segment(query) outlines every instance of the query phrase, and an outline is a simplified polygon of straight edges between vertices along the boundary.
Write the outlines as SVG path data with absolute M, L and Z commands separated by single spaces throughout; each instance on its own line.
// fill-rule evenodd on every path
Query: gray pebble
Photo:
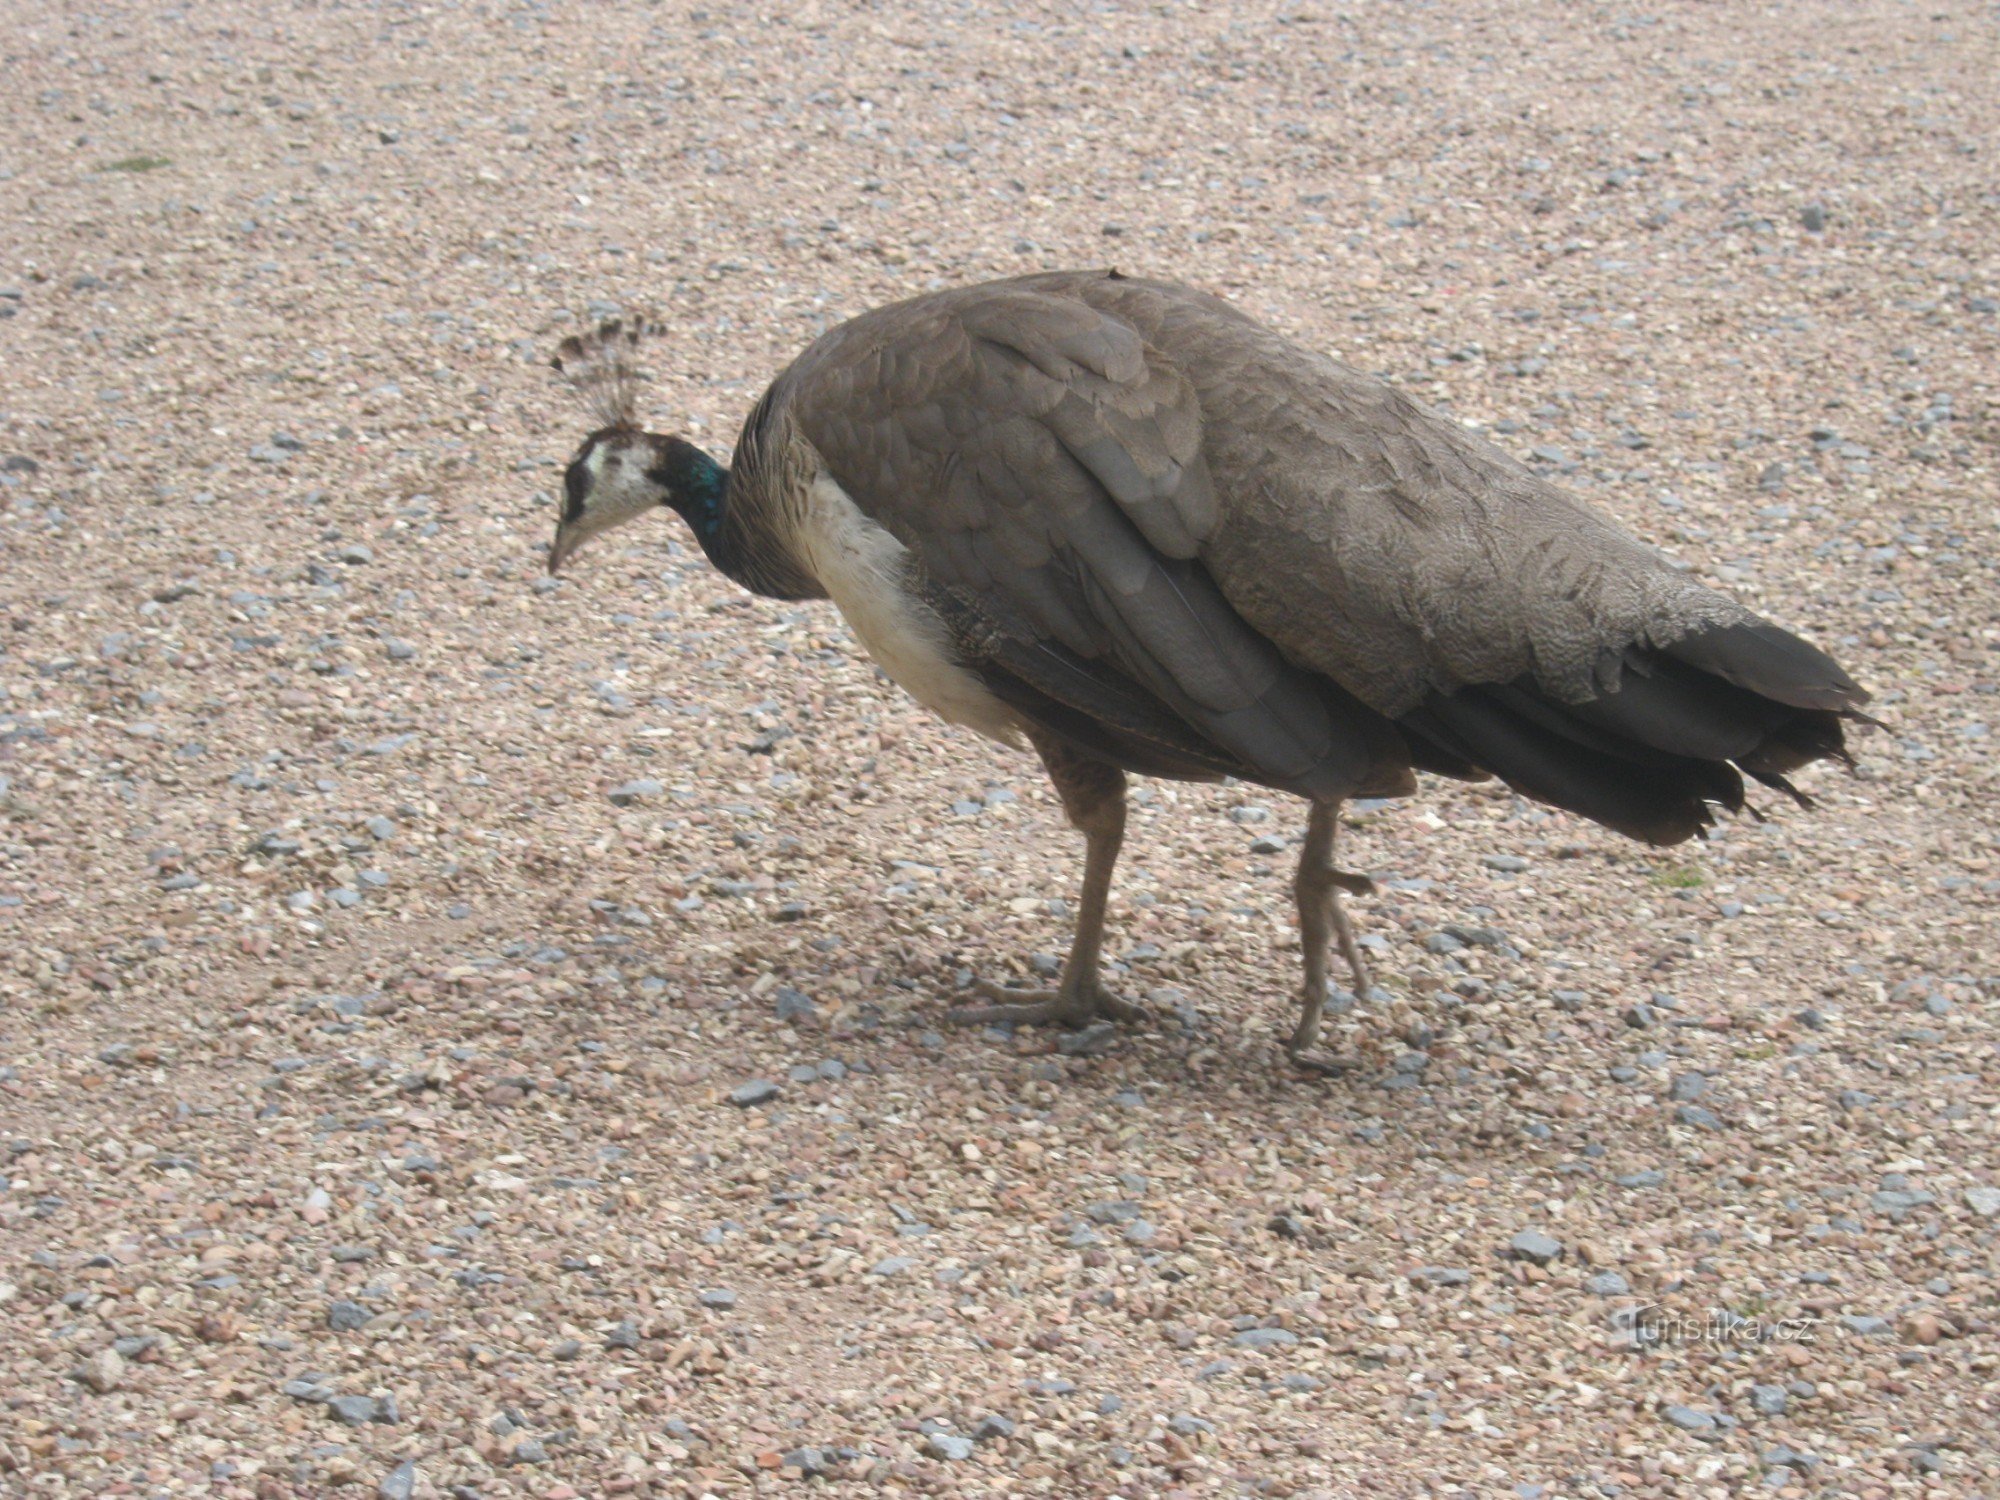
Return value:
M 1410 1273 L 1410 1281 L 1429 1286 L 1462 1286 L 1471 1283 L 1471 1273 L 1466 1269 L 1437 1266 L 1423 1266 Z
M 336 1332 L 354 1331 L 365 1326 L 374 1315 L 369 1308 L 356 1302 L 342 1299 L 331 1302 L 327 1312 L 327 1327 Z
M 1764 1450 L 1761 1456 L 1763 1462 L 1768 1466 L 1791 1469 L 1803 1473 L 1818 1467 L 1820 1460 L 1816 1455 L 1784 1445 L 1776 1445 Z
M 1767 1384 L 1753 1384 L 1750 1390 L 1750 1399 L 1753 1410 L 1763 1416 L 1780 1416 L 1786 1414 L 1790 1398 L 1784 1387 Z
M 405 1460 L 389 1472 L 378 1484 L 377 1493 L 378 1500 L 412 1500 L 417 1474 L 414 1460 Z
M 610 789 L 605 795 L 616 806 L 627 806 L 661 796 L 665 790 L 663 783 L 651 778 L 639 778 Z
M 1016 1425 L 1004 1415 L 990 1414 L 981 1419 L 976 1425 L 973 1431 L 975 1441 L 983 1442 L 1004 1439 L 1013 1435 Z
M 1213 1424 L 1204 1419 L 1185 1413 L 1174 1415 L 1167 1423 L 1169 1430 L 1182 1437 L 1190 1437 L 1213 1432 Z
M 1696 1432 L 1712 1432 L 1716 1426 L 1715 1418 L 1709 1413 L 1683 1405 L 1669 1405 L 1661 1412 L 1664 1420 L 1683 1431 Z
M 1617 1272 L 1607 1270 L 1594 1273 L 1584 1281 L 1584 1290 L 1592 1295 L 1603 1297 L 1623 1296 L 1629 1294 L 1630 1288 L 1627 1279 Z
M 1699 1129 L 1716 1130 L 1723 1128 L 1721 1119 L 1712 1111 L 1703 1106 L 1692 1104 L 1681 1104 L 1675 1111 L 1675 1118 L 1677 1122 Z
M 1526 871 L 1529 867 L 1529 860 L 1515 855 L 1487 855 L 1482 857 L 1481 863 L 1488 869 L 1503 873 L 1518 873 Z
M 1057 1039 L 1058 1052 L 1066 1056 L 1094 1056 L 1109 1050 L 1120 1038 L 1120 1027 L 1109 1020 L 1100 1020 L 1079 1031 L 1061 1033 Z
M 1808 233 L 1822 233 L 1827 226 L 1828 216 L 1826 209 L 1818 204 L 1808 204 L 1800 212 L 1800 224 Z
M 550 1456 L 544 1442 L 530 1437 L 515 1445 L 509 1456 L 510 1462 L 519 1465 L 548 1463 Z
M 1989 1187 L 1975 1187 L 1964 1190 L 1964 1200 L 1968 1208 L 1981 1217 L 1988 1218 L 2000 1217 L 2000 1189 Z
M 964 1460 L 972 1457 L 975 1445 L 971 1439 L 953 1434 L 933 1432 L 926 1439 L 927 1450 L 935 1457 L 945 1460 Z
M 1892 1329 L 1890 1322 L 1883 1317 L 1872 1315 L 1843 1315 L 1839 1320 L 1841 1326 L 1858 1335 L 1866 1337 L 1874 1337 L 1888 1334 Z
M 637 1350 L 640 1345 L 640 1337 L 638 1327 L 635 1321 L 628 1319 L 619 1322 L 606 1334 L 603 1342 L 606 1349 Z
M 738 1301 L 738 1294 L 733 1290 L 725 1288 L 706 1289 L 700 1293 L 698 1299 L 702 1307 L 718 1310 L 729 1310 L 734 1308 Z
M 728 1095 L 729 1102 L 739 1108 L 749 1108 L 766 1103 L 778 1097 L 781 1092 L 779 1085 L 767 1079 L 754 1079 L 735 1088 Z
M 1709 1081 L 1705 1075 L 1691 1072 L 1679 1075 L 1672 1081 L 1669 1096 L 1674 1101 L 1691 1101 L 1702 1097 L 1707 1091 Z
M 328 1404 L 336 1418 L 345 1425 L 360 1426 L 372 1422 L 385 1422 L 393 1420 L 374 1397 L 356 1395 L 343 1395 L 333 1397 Z
M 901 1256 L 890 1256 L 882 1259 L 870 1267 L 868 1274 L 884 1278 L 896 1275 L 912 1267 L 915 1263 L 914 1258 Z
M 1524 1230 L 1510 1240 L 1508 1246 L 1509 1253 L 1513 1258 L 1544 1266 L 1564 1255 L 1564 1247 L 1560 1242 L 1540 1230 Z

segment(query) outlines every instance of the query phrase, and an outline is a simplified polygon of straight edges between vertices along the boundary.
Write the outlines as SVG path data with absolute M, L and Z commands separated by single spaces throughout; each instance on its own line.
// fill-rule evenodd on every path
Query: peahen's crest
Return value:
M 612 318 L 591 332 L 564 338 L 551 364 L 569 380 L 585 406 L 603 427 L 635 426 L 638 399 L 647 379 L 638 362 L 643 343 L 663 331 L 658 324 L 642 316 Z

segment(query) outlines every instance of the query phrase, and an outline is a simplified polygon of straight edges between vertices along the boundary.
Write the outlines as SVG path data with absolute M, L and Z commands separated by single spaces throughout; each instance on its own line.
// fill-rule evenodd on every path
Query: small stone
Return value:
M 1508 1250 L 1513 1258 L 1545 1266 L 1564 1255 L 1564 1247 L 1560 1242 L 1538 1230 L 1524 1230 L 1509 1241 Z
M 2000 1217 L 2000 1189 L 1988 1187 L 1975 1187 L 1964 1190 L 1964 1200 L 1968 1208 L 1980 1217 L 1989 1218 Z
M 916 1264 L 913 1258 L 901 1256 L 891 1256 L 882 1259 L 869 1268 L 868 1275 L 886 1278 L 899 1274 Z
M 1119 1039 L 1121 1029 L 1109 1020 L 1099 1020 L 1079 1031 L 1061 1033 L 1057 1039 L 1058 1052 L 1066 1056 L 1093 1056 L 1109 1050 Z
M 1925 1346 L 1934 1345 L 1945 1336 L 1946 1325 L 1935 1314 L 1919 1311 L 1906 1317 L 1902 1325 L 1902 1333 L 1908 1343 Z
M 732 1090 L 728 1096 L 729 1103 L 737 1107 L 746 1109 L 767 1103 L 779 1096 L 781 1090 L 778 1084 L 767 1079 L 759 1078 L 745 1083 Z
M 1669 1098 L 1676 1101 L 1691 1101 L 1701 1097 L 1708 1089 L 1708 1080 L 1705 1075 L 1698 1073 L 1686 1073 L 1678 1076 L 1671 1082 Z
M 1529 867 L 1529 860 L 1515 855 L 1487 855 L 1482 857 L 1481 862 L 1487 869 L 1503 873 L 1524 873 Z
M 1792 1448 L 1787 1445 L 1776 1445 L 1765 1450 L 1761 1456 L 1762 1460 L 1767 1466 L 1786 1468 L 1799 1472 L 1807 1472 L 1819 1466 L 1820 1460 L 1816 1455 Z
M 1629 1294 L 1631 1288 L 1626 1278 L 1616 1271 L 1595 1272 L 1584 1281 L 1584 1290 L 1592 1295 L 1603 1297 L 1623 1296 Z
M 1718 1130 L 1722 1128 L 1722 1121 L 1714 1112 L 1701 1105 L 1691 1104 L 1680 1104 L 1675 1111 L 1676 1122 L 1695 1128 L 1709 1130 Z
M 1182 1437 L 1192 1437 L 1213 1432 L 1213 1424 L 1202 1418 L 1186 1413 L 1174 1415 L 1167 1423 L 1169 1430 Z
M 1824 231 L 1828 222 L 1827 210 L 1819 204 L 1810 204 L 1802 208 L 1799 216 L 1801 225 L 1807 232 L 1816 234 Z
M 824 1473 L 828 1466 L 825 1450 L 815 1446 L 804 1446 L 783 1454 L 781 1463 L 782 1467 L 798 1469 L 805 1477 L 813 1477 Z
M 605 795 L 616 806 L 629 806 L 639 802 L 656 798 L 665 792 L 664 784 L 652 778 L 642 778 L 627 782 L 611 789 Z
M 933 1432 L 926 1439 L 927 1450 L 935 1457 L 944 1460 L 964 1460 L 973 1457 L 975 1446 L 971 1439 L 954 1434 Z
M 337 1300 L 329 1305 L 327 1316 L 327 1327 L 336 1332 L 354 1331 L 363 1327 L 374 1317 L 372 1311 L 365 1306 L 350 1300 Z
M 388 1473 L 379 1483 L 377 1489 L 378 1500 L 412 1500 L 417 1474 L 414 1460 L 404 1460 Z
M 628 1319 L 619 1322 L 605 1335 L 603 1343 L 606 1349 L 637 1350 L 640 1346 L 640 1336 L 638 1327 L 635 1321 Z
M 334 1396 L 328 1404 L 334 1416 L 345 1425 L 360 1426 L 372 1422 L 385 1420 L 377 1401 L 374 1397 L 355 1395 Z
M 1683 1405 L 1668 1405 L 1662 1412 L 1664 1420 L 1683 1431 L 1702 1433 L 1714 1431 L 1716 1425 L 1715 1418 L 1709 1413 Z
M 1840 1325 L 1859 1336 L 1872 1337 L 1884 1335 L 1892 1331 L 1892 1326 L 1887 1319 L 1874 1315 L 1844 1315 L 1839 1319 Z
M 1466 1269 L 1437 1266 L 1424 1266 L 1410 1272 L 1410 1280 L 1423 1285 L 1436 1287 L 1463 1286 L 1471 1283 L 1471 1273 Z
M 1750 1390 L 1750 1399 L 1753 1410 L 1763 1416 L 1780 1416 L 1786 1414 L 1790 1398 L 1784 1387 L 1770 1384 L 1753 1384 Z
M 985 1442 L 1004 1439 L 1012 1436 L 1015 1430 L 1015 1424 L 1005 1416 L 997 1414 L 989 1414 L 981 1419 L 973 1430 L 974 1441 Z
M 1299 1342 L 1298 1335 L 1289 1329 L 1260 1327 L 1237 1332 L 1231 1339 L 1231 1347 L 1265 1350 L 1293 1347 Z
M 509 1455 L 510 1462 L 517 1465 L 533 1464 L 537 1465 L 549 1462 L 550 1456 L 544 1443 L 539 1439 L 530 1438 L 517 1443 L 512 1449 Z
M 75 1377 L 92 1390 L 101 1394 L 117 1389 L 123 1380 L 127 1362 L 114 1349 L 108 1347 L 95 1352 L 77 1371 Z
M 714 1288 L 700 1292 L 698 1298 L 700 1305 L 706 1308 L 725 1311 L 735 1308 L 738 1301 L 738 1295 L 734 1290 L 723 1288 Z

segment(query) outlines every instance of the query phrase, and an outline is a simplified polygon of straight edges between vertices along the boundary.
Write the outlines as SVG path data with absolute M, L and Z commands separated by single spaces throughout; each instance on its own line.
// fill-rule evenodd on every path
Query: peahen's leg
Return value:
M 1356 995 L 1365 996 L 1372 985 L 1350 922 L 1340 902 L 1341 891 L 1367 895 L 1375 889 L 1368 877 L 1339 871 L 1334 863 L 1339 803 L 1313 803 L 1295 880 L 1305 972 L 1300 1018 L 1287 1046 L 1288 1053 L 1300 1062 L 1317 1041 L 1328 996 L 1330 951 L 1336 941 L 1352 972 Z
M 1086 1024 L 1098 1018 L 1129 1019 L 1140 1011 L 1102 987 L 1099 969 L 1103 927 L 1113 871 L 1124 833 L 1126 776 L 1120 769 L 1083 755 L 1059 741 L 1039 736 L 1033 740 L 1065 807 L 1070 822 L 1086 836 L 1083 884 L 1073 942 L 1057 987 L 1044 990 L 1010 989 L 982 981 L 976 986 L 982 995 L 1011 1003 L 953 1009 L 948 1018 L 959 1023 Z

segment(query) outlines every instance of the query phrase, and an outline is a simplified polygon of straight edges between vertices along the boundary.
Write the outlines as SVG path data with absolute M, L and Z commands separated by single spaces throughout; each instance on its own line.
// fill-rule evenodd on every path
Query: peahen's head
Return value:
M 613 319 L 591 334 L 566 338 L 552 364 L 572 380 L 586 405 L 603 424 L 584 440 L 566 470 L 558 526 L 547 557 L 551 574 L 590 537 L 665 505 L 680 513 L 705 543 L 719 523 L 727 485 L 728 471 L 692 444 L 676 437 L 644 431 L 636 423 L 637 398 L 644 381 L 635 359 L 642 340 L 658 330 L 646 321 Z

